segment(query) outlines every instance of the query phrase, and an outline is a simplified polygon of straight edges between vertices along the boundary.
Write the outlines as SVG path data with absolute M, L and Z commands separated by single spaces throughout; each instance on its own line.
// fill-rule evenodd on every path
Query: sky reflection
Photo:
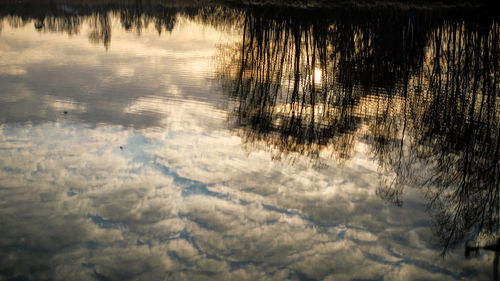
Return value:
M 167 36 L 144 32 L 137 41 L 137 35 L 124 31 L 118 26 L 113 30 L 115 45 L 106 51 L 88 44 L 84 38 L 75 36 L 68 38 L 59 34 L 46 34 L 42 36 L 30 26 L 19 29 L 5 28 L 1 45 L 2 51 L 1 64 L 8 66 L 3 69 L 0 82 L 5 86 L 2 92 L 1 115 L 2 122 L 34 122 L 53 121 L 62 118 L 75 118 L 81 122 L 94 124 L 105 123 L 142 128 L 154 126 L 162 126 L 161 121 L 166 113 L 159 105 L 155 108 L 141 107 L 140 102 L 152 98 L 160 101 L 165 99 L 196 98 L 201 101 L 216 100 L 211 96 L 217 94 L 210 87 L 209 71 L 212 57 L 217 44 L 231 40 L 231 34 L 218 33 L 212 28 L 195 24 L 182 18 L 175 29 Z M 68 111 L 68 116 L 61 116 L 62 111 Z
M 493 254 L 484 252 L 473 259 L 463 259 L 463 240 L 441 257 L 443 247 L 429 213 L 427 191 L 409 186 L 398 197 L 404 204 L 391 204 L 379 194 L 381 180 L 399 175 L 397 170 L 384 168 L 381 164 L 384 146 L 376 146 L 368 133 L 371 129 L 390 130 L 380 118 L 369 128 L 369 105 L 397 104 L 390 109 L 400 113 L 402 98 L 388 95 L 374 101 L 373 95 L 361 96 L 354 105 L 342 107 L 344 101 L 325 105 L 321 110 L 341 112 L 336 120 L 351 120 L 354 129 L 340 130 L 344 136 L 356 138 L 343 158 L 335 156 L 339 135 L 316 134 L 314 138 L 301 138 L 308 129 L 307 119 L 322 131 L 322 119 L 311 118 L 318 106 L 307 104 L 305 111 L 286 108 L 289 96 L 273 97 L 269 90 L 280 87 L 274 78 L 288 71 L 262 73 L 269 62 L 253 57 L 250 66 L 240 62 L 248 46 L 288 40 L 259 41 L 260 31 L 279 36 L 316 27 L 315 23 L 298 21 L 285 28 L 286 21 L 241 11 L 172 9 L 163 10 L 163 16 L 151 16 L 150 10 L 133 13 L 133 9 L 70 17 L 71 27 L 62 30 L 36 21 L 15 26 L 13 17 L 4 21 L 0 36 L 0 256 L 0 279 L 57 280 L 422 280 L 490 279 Z M 347 76 L 327 74 L 326 64 L 319 68 L 300 65 L 308 78 L 299 78 L 300 97 L 313 97 L 316 90 L 329 85 L 324 79 L 338 79 L 336 95 L 349 93 L 356 98 L 363 81 L 353 86 Z M 285 115 L 295 113 L 304 119 L 296 131 L 284 133 Z M 396 66 L 398 77 L 378 82 L 374 89 L 387 89 L 387 80 L 398 87 L 405 70 Z M 224 26 L 224 20 L 252 29 L 255 33 L 244 33 Z M 270 103 L 256 103 L 248 93 L 257 93 Z M 68 7 L 58 7 L 65 15 L 75 13 Z M 317 44 L 320 33 L 306 39 Z M 143 24 L 148 15 L 152 18 L 148 28 Z M 153 21 L 163 19 L 159 31 Z M 311 154 L 308 145 L 320 152 Z M 497 125 L 496 117 L 487 119 Z M 239 44 L 253 39 L 247 46 Z M 437 100 L 437 106 L 448 101 Z
M 1 175 L 3 247 L 16 250 L 2 257 L 3 271 L 15 275 L 27 274 L 25 266 L 36 269 L 36 278 L 86 279 L 102 275 L 112 279 L 161 279 L 166 275 L 176 279 L 209 278 L 277 279 L 324 278 L 344 279 L 392 276 L 398 280 L 408 274 L 418 279 L 448 279 L 473 273 L 451 270 L 451 265 L 475 266 L 474 275 L 481 260 L 463 260 L 461 253 L 449 255 L 444 261 L 436 255 L 437 245 L 429 228 L 429 221 L 420 195 L 410 191 L 405 197 L 406 207 L 401 209 L 383 203 L 375 194 L 377 176 L 375 164 L 361 155 L 344 167 L 332 166 L 319 171 L 307 168 L 307 159 L 292 166 L 273 161 L 264 153 L 256 153 L 249 156 L 241 149 L 239 140 L 226 132 L 214 132 L 202 135 L 188 129 L 163 132 L 133 131 L 114 126 L 91 128 L 63 123 L 48 123 L 29 127 L 4 126 L 2 130 Z M 364 267 L 353 275 L 352 268 L 360 265 Z M 4 145 L 15 139 L 15 148 Z M 123 144 L 123 151 L 116 145 Z

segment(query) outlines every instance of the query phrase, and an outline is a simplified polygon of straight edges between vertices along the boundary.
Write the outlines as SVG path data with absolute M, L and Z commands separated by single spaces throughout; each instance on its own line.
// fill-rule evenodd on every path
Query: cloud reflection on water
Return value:
M 296 279 L 303 275 L 314 278 L 352 279 L 352 267 L 364 266 L 353 277 L 370 278 L 379 274 L 401 276 L 407 271 L 416 270 L 411 276 L 426 276 L 441 280 L 464 274 L 444 269 L 450 264 L 465 262 L 460 255 L 441 260 L 436 257 L 426 214 L 422 208 L 395 210 L 381 202 L 374 194 L 375 186 L 364 166 L 358 166 L 356 159 L 344 168 L 330 167 L 324 170 L 304 169 L 308 161 L 284 167 L 262 152 L 248 156 L 239 146 L 239 140 L 224 132 L 215 132 L 202 136 L 188 129 L 151 134 L 113 126 L 91 129 L 64 123 L 48 123 L 31 127 L 3 126 L 2 144 L 8 143 L 10 139 L 25 140 L 24 147 L 2 147 L 2 172 L 1 181 L 3 246 L 18 249 L 1 258 L 20 274 L 25 274 L 24 264 L 41 267 L 35 274 L 53 274 L 58 279 L 86 279 L 93 275 L 101 275 L 113 279 L 161 279 L 167 276 L 177 279 L 207 278 L 280 279 Z M 417 207 L 420 203 L 418 194 L 409 194 L 406 200 Z M 359 184 L 359 174 L 366 174 L 364 186 Z M 226 158 L 232 160 L 228 163 L 219 161 Z M 125 143 L 121 151 L 117 143 Z
M 131 40 L 137 36 L 122 31 L 118 28 L 114 29 L 115 46 L 106 52 L 88 45 L 81 37 L 69 38 L 54 34 L 45 34 L 41 37 L 30 28 L 23 28 L 14 32 L 9 31 L 3 34 L 1 63 L 8 66 L 0 79 L 0 83 L 5 86 L 2 92 L 0 107 L 2 113 L 0 117 L 3 122 L 37 122 L 52 121 L 71 117 L 86 123 L 94 124 L 105 123 L 142 128 L 160 126 L 164 112 L 144 110 L 137 112 L 130 110 L 132 105 L 138 99 L 152 97 L 163 99 L 178 99 L 179 92 L 186 93 L 201 100 L 213 99 L 214 92 L 210 87 L 206 88 L 210 59 L 214 54 L 214 47 L 224 36 L 207 27 L 202 27 L 183 19 L 167 38 L 152 34 L 142 34 L 141 40 Z M 64 110 L 69 112 L 69 116 L 60 116 Z M 204 36 L 198 36 L 202 29 Z M 195 38 L 196 44 L 192 45 Z
M 107 46 L 107 51 L 87 45 L 86 33 L 71 38 L 49 33 L 40 36 L 28 27 L 17 30 L 4 27 L 2 35 L 2 64 L 10 67 L 0 77 L 0 82 L 7 87 L 1 92 L 0 177 L 0 254 L 0 276 L 38 279 L 107 280 L 203 280 L 297 280 L 408 279 L 445 280 L 465 278 L 488 279 L 491 255 L 483 255 L 473 260 L 464 260 L 461 252 L 451 252 L 444 260 L 438 256 L 441 246 L 433 234 L 423 196 L 418 190 L 409 189 L 402 195 L 405 205 L 401 208 L 386 204 L 376 194 L 380 173 L 378 163 L 370 154 L 369 141 L 361 139 L 350 151 L 349 160 L 339 164 L 331 161 L 330 155 L 318 153 L 321 166 L 312 166 L 310 158 L 299 153 L 275 162 L 272 154 L 261 149 L 249 150 L 241 147 L 242 137 L 227 130 L 226 112 L 219 109 L 224 97 L 212 84 L 206 69 L 192 68 L 193 64 L 209 65 L 219 36 L 216 31 L 185 19 L 178 19 L 183 24 L 172 28 L 166 37 L 157 37 L 142 29 L 140 40 L 133 34 L 113 29 L 113 43 Z M 196 38 L 203 31 L 210 33 L 203 42 Z

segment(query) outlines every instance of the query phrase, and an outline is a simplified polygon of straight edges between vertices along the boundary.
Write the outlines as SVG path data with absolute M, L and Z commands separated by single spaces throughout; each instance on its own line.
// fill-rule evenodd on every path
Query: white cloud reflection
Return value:
M 193 30 L 200 27 L 184 21 L 168 38 L 143 34 L 142 40 L 130 40 L 135 35 L 113 31 L 113 43 L 108 52 L 87 45 L 87 38 L 74 37 L 70 40 L 54 34 L 40 35 L 27 28 L 21 30 L 27 34 L 10 34 L 11 29 L 3 27 L 0 65 L 11 65 L 0 70 L 2 123 L 0 134 L 0 279 L 12 277 L 63 280 L 409 280 L 444 280 L 468 278 L 486 279 L 490 276 L 488 254 L 472 260 L 464 260 L 461 252 L 452 252 L 444 260 L 439 256 L 440 248 L 435 243 L 422 196 L 417 190 L 405 189 L 404 208 L 398 208 L 385 204 L 375 194 L 379 176 L 376 164 L 363 153 L 363 145 L 350 161 L 340 167 L 324 157 L 325 167 L 313 168 L 306 157 L 297 157 L 292 165 L 286 161 L 273 161 L 270 153 L 259 151 L 250 153 L 241 147 L 241 139 L 226 130 L 226 113 L 216 108 L 213 89 L 207 86 L 206 72 L 219 35 L 212 29 L 205 30 L 206 40 L 199 39 Z M 193 64 L 184 64 L 179 58 L 192 59 Z M 186 49 L 197 39 L 196 50 Z
M 343 167 L 329 166 L 318 170 L 309 167 L 305 158 L 293 165 L 274 161 L 265 153 L 247 154 L 240 146 L 239 139 L 223 130 L 211 129 L 201 132 L 195 126 L 200 117 L 190 114 L 195 107 L 199 113 L 209 109 L 208 105 L 197 104 L 184 111 L 179 105 L 170 108 L 180 120 L 170 120 L 167 125 L 176 128 L 163 131 L 126 129 L 118 126 L 102 126 L 90 128 L 74 123 L 48 123 L 30 126 L 3 125 L 0 143 L 0 214 L 2 218 L 1 261 L 3 272 L 8 264 L 13 275 L 26 276 L 30 268 L 38 268 L 36 278 L 87 280 L 91 279 L 174 280 L 288 280 L 309 279 L 342 280 L 386 278 L 442 280 L 458 278 L 464 275 L 458 268 L 482 269 L 479 260 L 463 260 L 461 253 L 455 253 L 442 260 L 438 255 L 440 249 L 432 243 L 432 235 L 425 210 L 417 193 L 410 190 L 406 196 L 407 207 L 397 209 L 383 203 L 375 196 L 376 176 L 374 167 L 359 165 L 366 162 L 360 153 Z M 484 267 L 480 273 L 486 279 L 489 273 Z M 188 125 L 174 126 L 175 121 Z M 215 117 L 214 123 L 224 121 Z

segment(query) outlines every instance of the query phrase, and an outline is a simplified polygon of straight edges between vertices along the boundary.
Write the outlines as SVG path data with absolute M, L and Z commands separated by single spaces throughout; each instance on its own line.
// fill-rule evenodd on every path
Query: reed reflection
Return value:
M 221 48 L 219 75 L 226 92 L 232 98 L 234 109 L 231 121 L 249 150 L 256 146 L 263 147 L 275 153 L 276 157 L 296 153 L 318 158 L 321 153 L 330 153 L 333 158 L 342 161 L 351 157 L 359 143 L 365 143 L 378 162 L 382 176 L 377 193 L 383 199 L 399 205 L 403 204 L 401 195 L 405 186 L 425 188 L 429 198 L 429 208 L 445 253 L 448 248 L 469 239 L 482 243 L 497 236 L 499 223 L 499 145 L 500 141 L 499 98 L 499 22 L 495 19 L 479 20 L 454 13 L 433 14 L 413 11 L 355 12 L 348 14 L 312 15 L 290 11 L 257 10 L 246 14 L 241 45 Z

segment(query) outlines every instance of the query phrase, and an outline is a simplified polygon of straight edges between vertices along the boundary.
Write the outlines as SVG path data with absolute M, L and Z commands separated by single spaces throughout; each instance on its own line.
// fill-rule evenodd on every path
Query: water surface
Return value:
M 0 4 L 0 280 L 493 280 L 498 268 L 498 251 L 484 249 L 498 244 L 500 150 L 499 21 L 493 11 L 369 9 L 306 10 L 140 3 L 119 5 L 115 1 L 109 4 Z

